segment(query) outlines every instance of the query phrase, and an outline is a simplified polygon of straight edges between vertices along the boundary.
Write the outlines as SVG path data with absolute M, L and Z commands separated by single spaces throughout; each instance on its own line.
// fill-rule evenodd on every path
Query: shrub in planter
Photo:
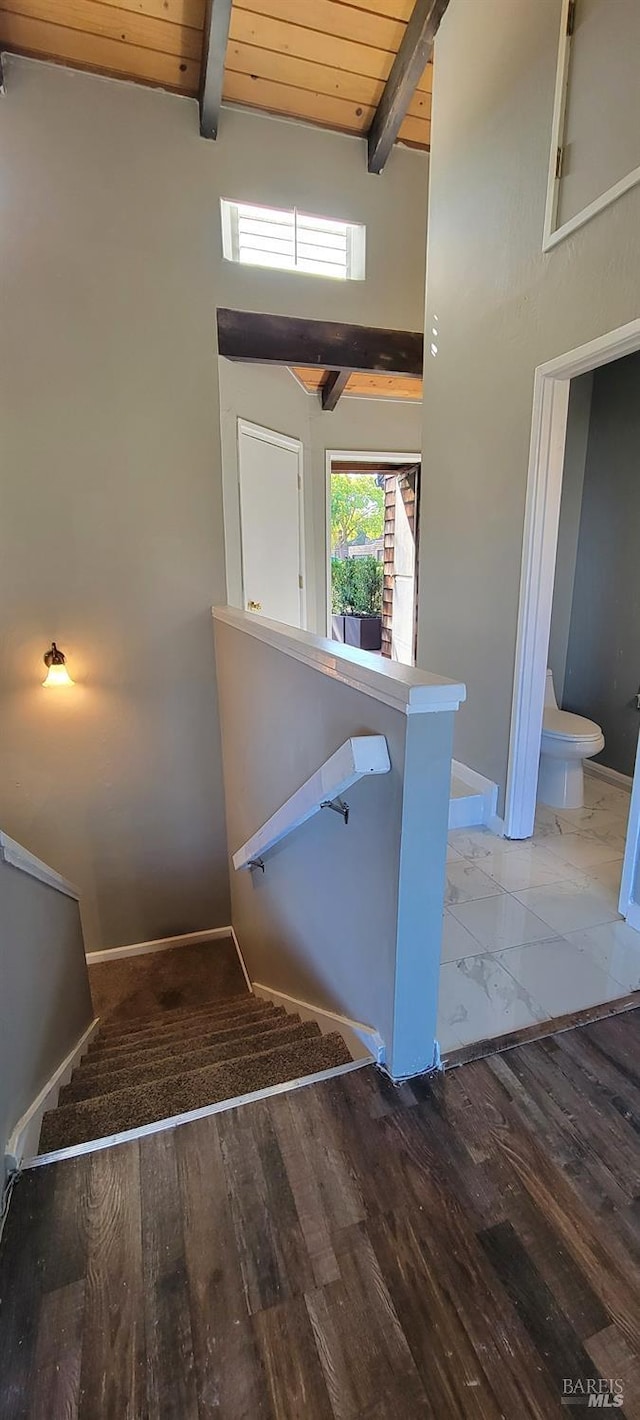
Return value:
M 383 574 L 382 564 L 374 557 L 368 556 L 344 559 L 332 558 L 332 608 L 334 624 L 334 639 L 342 639 L 350 645 L 376 651 L 381 649 L 381 621 Z M 344 629 L 338 633 L 338 619 L 344 618 Z
M 383 565 L 370 555 L 363 557 L 341 559 L 332 558 L 332 611 L 338 615 L 380 616 L 382 608 Z

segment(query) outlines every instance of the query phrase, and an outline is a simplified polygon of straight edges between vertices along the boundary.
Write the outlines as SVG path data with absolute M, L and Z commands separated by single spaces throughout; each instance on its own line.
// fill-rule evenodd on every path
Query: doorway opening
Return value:
M 327 634 L 336 640 L 408 665 L 416 664 L 420 455 L 350 451 L 326 451 L 327 498 Z
M 550 659 L 555 661 L 554 683 L 559 707 L 587 715 L 587 704 L 576 695 L 580 676 L 566 676 L 570 632 L 575 651 L 582 641 L 587 659 L 598 653 L 597 628 L 593 618 L 582 616 L 585 591 L 603 573 L 606 526 L 615 492 L 610 476 L 603 484 L 599 503 L 586 508 L 586 484 L 581 494 L 580 532 L 583 547 L 576 538 L 572 556 L 577 573 L 579 555 L 590 562 L 582 578 L 573 582 L 569 621 L 561 635 L 562 616 L 558 601 L 567 572 L 567 461 L 571 455 L 571 411 L 582 380 L 593 373 L 594 387 L 604 366 L 620 365 L 640 350 L 640 321 L 636 321 L 538 368 L 535 379 L 533 419 L 522 566 L 516 665 L 504 829 L 508 838 L 529 838 L 538 825 L 556 811 L 538 805 L 540 759 L 549 738 L 543 740 L 543 720 Z M 596 843 L 608 835 L 595 833 L 613 813 L 609 846 L 620 852 L 616 870 L 602 862 L 603 872 L 619 878 L 618 912 L 631 928 L 640 929 L 640 907 L 636 885 L 640 830 L 640 780 L 637 747 L 639 720 L 630 729 L 640 664 L 632 670 L 633 696 L 624 682 L 614 685 L 626 725 L 634 740 L 632 761 L 625 764 L 633 777 L 622 773 L 594 741 L 591 752 L 604 766 L 589 757 L 583 807 L 557 809 L 556 828 L 576 820 L 576 833 L 587 842 L 574 845 L 586 869 L 588 856 L 601 857 Z M 609 634 L 616 642 L 621 641 L 621 620 L 636 595 L 630 586 L 628 599 L 618 588 L 618 608 L 612 612 Z M 603 701 L 592 697 L 590 718 L 598 730 L 606 713 Z M 611 683 L 620 681 L 621 663 L 608 673 Z M 628 829 L 616 835 L 628 807 Z M 632 431 L 626 427 L 616 432 L 626 439 Z M 621 564 L 623 547 L 613 560 Z

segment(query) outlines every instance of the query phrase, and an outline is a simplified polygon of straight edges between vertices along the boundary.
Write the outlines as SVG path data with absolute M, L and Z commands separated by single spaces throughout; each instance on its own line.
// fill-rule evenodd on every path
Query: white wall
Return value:
M 383 452 L 420 453 L 422 434 L 421 405 L 407 402 L 343 397 L 333 412 L 322 411 L 318 395 L 309 395 L 285 368 L 237 363 L 219 357 L 220 404 L 227 583 L 227 598 L 230 604 L 243 607 L 238 489 L 237 421 L 240 417 L 296 438 L 303 443 L 303 463 L 308 629 L 326 635 L 327 589 L 326 451 L 332 449 Z
M 87 946 L 98 948 L 229 922 L 229 899 L 210 606 L 225 596 L 215 311 L 220 305 L 419 329 L 423 318 L 426 155 L 399 149 L 381 179 L 367 176 L 364 142 L 248 113 L 225 110 L 217 144 L 199 138 L 197 108 L 191 100 L 5 56 L 5 94 L 0 100 L 0 280 L 2 284 L 0 552 L 0 789 L 5 830 L 81 886 Z M 350 285 L 232 266 L 221 259 L 219 196 L 309 208 L 368 224 L 368 280 Z M 63 697 L 41 691 L 42 655 L 53 636 L 68 653 L 77 688 Z
M 467 682 L 468 699 L 456 721 L 456 757 L 505 786 L 534 372 L 538 365 L 640 315 L 640 189 L 635 188 L 548 254 L 541 252 L 561 3 L 557 0 L 454 0 L 444 17 L 436 45 L 430 191 L 426 332 L 438 352 L 426 358 L 424 410 L 423 530 L 421 539 L 419 661 Z M 605 109 L 611 93 L 598 92 L 598 105 Z

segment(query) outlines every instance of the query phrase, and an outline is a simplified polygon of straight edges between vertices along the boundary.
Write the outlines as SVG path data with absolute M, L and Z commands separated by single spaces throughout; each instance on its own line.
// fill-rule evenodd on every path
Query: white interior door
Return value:
M 302 627 L 306 624 L 303 555 L 302 446 L 300 441 L 238 419 L 238 459 L 244 608 L 285 624 Z
M 407 665 L 414 665 L 414 631 L 416 556 L 415 534 L 410 525 L 398 479 L 396 483 L 394 545 L 391 655 L 392 659 Z

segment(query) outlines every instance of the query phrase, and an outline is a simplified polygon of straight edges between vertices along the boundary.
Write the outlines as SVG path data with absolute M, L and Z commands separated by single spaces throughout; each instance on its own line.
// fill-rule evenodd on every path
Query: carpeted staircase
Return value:
M 38 1153 L 42 1154 L 98 1139 L 351 1062 L 351 1056 L 341 1034 L 321 1035 L 316 1022 L 308 1022 L 246 992 L 214 1004 L 183 1008 L 104 1024 L 66 1086 L 61 1089 L 57 1108 L 44 1114 Z

